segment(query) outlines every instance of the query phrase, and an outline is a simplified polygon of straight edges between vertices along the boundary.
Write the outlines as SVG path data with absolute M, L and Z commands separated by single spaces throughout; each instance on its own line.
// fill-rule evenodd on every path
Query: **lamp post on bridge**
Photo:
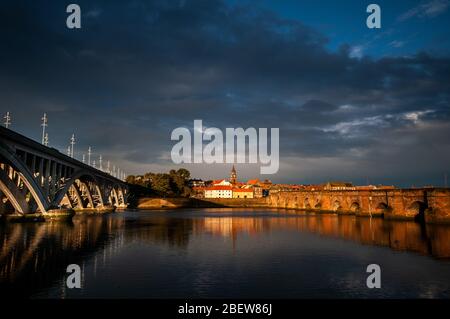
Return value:
M 46 134 L 45 132 L 46 128 L 48 125 L 48 119 L 46 113 L 44 113 L 42 119 L 41 117 L 42 121 L 42 125 L 41 123 L 42 129 L 42 144 L 45 145 L 45 134 Z
M 11 116 L 10 112 L 7 112 L 5 116 L 4 117 L 5 121 L 4 124 L 6 128 L 10 128 L 9 127 L 11 124 Z
M 91 153 L 92 155 L 91 151 L 91 147 L 89 145 L 88 152 L 88 165 L 91 165 Z
M 75 138 L 75 137 L 73 133 L 70 141 L 72 142 L 70 142 L 71 148 L 70 155 L 73 159 L 74 156 L 74 152 Z
M 44 139 L 44 143 L 43 144 L 48 147 L 49 146 L 49 142 L 48 133 L 45 133 Z
M 102 155 L 100 155 L 99 158 L 99 168 L 102 172 L 103 171 L 102 162 Z
M 82 157 L 82 162 L 85 163 L 85 154 L 83 154 Z

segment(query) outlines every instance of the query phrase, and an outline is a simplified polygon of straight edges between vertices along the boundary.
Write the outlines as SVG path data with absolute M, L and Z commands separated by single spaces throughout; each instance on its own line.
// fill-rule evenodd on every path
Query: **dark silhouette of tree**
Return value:
M 143 175 L 131 175 L 127 176 L 126 181 L 132 185 L 137 185 L 146 189 L 154 196 L 169 197 L 190 197 L 192 190 L 189 186 L 188 182 L 191 176 L 190 172 L 187 169 L 181 168 L 177 170 L 170 170 L 169 173 L 156 173 L 148 172 Z M 134 188 L 141 193 L 145 193 L 139 188 Z

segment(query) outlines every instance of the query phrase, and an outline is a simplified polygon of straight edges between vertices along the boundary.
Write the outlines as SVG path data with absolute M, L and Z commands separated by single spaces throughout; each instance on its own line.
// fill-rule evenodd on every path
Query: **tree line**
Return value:
M 142 175 L 128 175 L 125 181 L 133 186 L 131 190 L 135 195 L 146 196 L 169 197 L 190 197 L 192 189 L 189 187 L 188 183 L 191 176 L 189 170 L 182 168 L 175 170 L 171 170 L 167 173 L 155 173 L 149 172 Z

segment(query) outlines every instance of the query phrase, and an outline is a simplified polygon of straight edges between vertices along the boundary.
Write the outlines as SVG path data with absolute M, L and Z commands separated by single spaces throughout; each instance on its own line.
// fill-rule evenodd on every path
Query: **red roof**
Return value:
M 205 190 L 231 190 L 229 191 L 233 190 L 232 186 L 220 185 L 218 186 L 214 186 L 205 188 Z
M 259 179 L 253 179 L 251 180 L 250 180 L 246 183 L 249 185 L 254 185 L 260 183 Z
M 250 189 L 244 189 L 237 188 L 233 189 L 233 192 L 254 192 Z

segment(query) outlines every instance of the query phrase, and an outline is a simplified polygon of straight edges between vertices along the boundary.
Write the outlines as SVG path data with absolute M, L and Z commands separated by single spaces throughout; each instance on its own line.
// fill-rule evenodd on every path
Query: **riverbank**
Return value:
M 166 209 L 189 208 L 214 208 L 219 207 L 242 208 L 268 208 L 267 201 L 263 198 L 254 199 L 222 198 L 213 199 L 181 198 L 142 198 L 137 201 L 137 209 Z
M 383 192 L 352 192 L 348 194 L 344 192 L 317 192 L 313 193 L 289 192 L 256 199 L 228 198 L 203 199 L 193 198 L 142 198 L 138 199 L 134 208 L 141 209 L 168 209 L 191 208 L 218 208 L 222 207 L 237 208 L 277 208 L 299 210 L 315 214 L 322 214 L 355 215 L 361 217 L 376 217 L 395 220 L 415 220 L 421 222 L 441 224 L 450 224 L 450 215 L 447 206 L 448 193 L 440 196 L 429 196 L 429 203 L 434 205 L 428 207 L 414 199 L 397 196 Z M 312 198 L 300 198 L 305 195 Z M 386 199 L 391 196 L 392 202 Z M 409 201 L 409 206 L 405 203 Z

